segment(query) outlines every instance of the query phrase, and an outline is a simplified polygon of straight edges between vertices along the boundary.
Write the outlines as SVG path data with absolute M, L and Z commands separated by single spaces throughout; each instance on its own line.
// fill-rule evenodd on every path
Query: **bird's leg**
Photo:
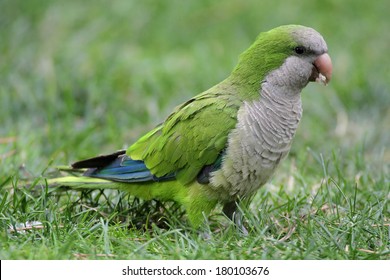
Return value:
M 247 236 L 248 235 L 248 231 L 247 230 L 243 224 L 243 217 L 242 212 L 238 209 L 237 205 L 237 201 L 234 201 L 224 204 L 223 210 L 223 213 L 230 219 L 233 221 L 236 226 L 244 236 Z

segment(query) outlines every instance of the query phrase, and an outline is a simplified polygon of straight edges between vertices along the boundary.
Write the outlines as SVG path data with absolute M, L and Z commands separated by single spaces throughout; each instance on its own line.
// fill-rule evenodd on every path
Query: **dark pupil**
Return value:
M 295 52 L 298 54 L 303 54 L 305 52 L 305 48 L 303 46 L 299 46 L 295 48 Z

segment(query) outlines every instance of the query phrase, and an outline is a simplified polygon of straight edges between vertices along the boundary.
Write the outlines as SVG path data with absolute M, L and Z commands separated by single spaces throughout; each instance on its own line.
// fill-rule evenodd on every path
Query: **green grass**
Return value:
M 390 63 L 387 1 L 337 1 L 206 1 L 43 1 L 2 0 L 0 7 L 0 259 L 316 259 L 390 259 L 390 213 L 388 204 L 390 188 Z M 303 91 L 304 115 L 290 154 L 271 182 L 261 189 L 250 204 L 241 206 L 250 235 L 242 237 L 218 209 L 211 215 L 208 229 L 209 239 L 189 228 L 181 210 L 172 204 L 146 203 L 117 192 L 94 193 L 58 192 L 47 188 L 44 178 L 52 176 L 56 165 L 64 165 L 76 160 L 126 147 L 166 117 L 175 106 L 225 78 L 236 62 L 238 54 L 250 45 L 259 32 L 285 23 L 298 23 L 314 27 L 322 33 L 327 41 L 334 64 L 334 78 L 329 86 L 310 85 Z M 22 224 L 40 222 L 42 226 L 22 231 Z M 25 188 L 25 179 L 35 182 L 29 188 Z

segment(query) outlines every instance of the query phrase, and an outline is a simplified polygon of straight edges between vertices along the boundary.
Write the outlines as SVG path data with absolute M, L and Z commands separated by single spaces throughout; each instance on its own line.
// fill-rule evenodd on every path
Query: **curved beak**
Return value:
M 322 84 L 327 85 L 331 79 L 332 73 L 332 62 L 330 56 L 326 53 L 323 54 L 317 57 L 313 64 L 313 68 L 312 73 L 309 80 L 317 82 Z

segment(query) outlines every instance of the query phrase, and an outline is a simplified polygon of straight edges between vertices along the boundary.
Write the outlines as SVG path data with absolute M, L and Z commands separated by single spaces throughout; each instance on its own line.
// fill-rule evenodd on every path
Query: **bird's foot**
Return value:
M 243 223 L 243 216 L 242 211 L 238 208 L 237 203 L 236 201 L 231 201 L 233 202 L 226 203 L 223 208 L 223 212 L 229 219 L 233 221 L 240 234 L 244 236 L 248 236 L 249 232 L 248 231 L 245 227 Z

